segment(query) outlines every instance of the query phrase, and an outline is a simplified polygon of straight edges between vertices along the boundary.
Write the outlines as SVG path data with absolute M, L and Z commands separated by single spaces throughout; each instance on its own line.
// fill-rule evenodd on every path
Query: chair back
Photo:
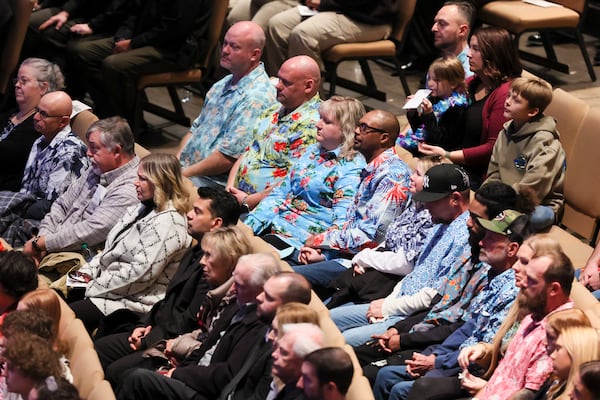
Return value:
M 0 95 L 6 94 L 9 89 L 8 85 L 11 77 L 17 65 L 24 40 L 33 6 L 33 0 L 8 0 L 13 12 L 13 17 L 9 24 L 6 36 L 1 44 L 0 63 Z
M 407 0 L 400 4 L 398 13 L 392 27 L 392 32 L 389 38 L 400 44 L 404 39 L 413 16 L 416 6 L 417 0 Z
M 556 119 L 557 129 L 560 135 L 560 141 L 565 151 L 567 158 L 567 165 L 569 165 L 573 148 L 578 138 L 585 115 L 589 112 L 590 106 L 584 101 L 570 94 L 562 89 L 558 88 L 553 91 L 552 101 L 543 113 Z
M 209 66 L 212 57 L 221 38 L 223 28 L 229 3 L 229 0 L 213 0 L 213 5 L 212 14 L 209 20 L 210 22 L 208 29 L 208 39 L 209 47 L 206 53 L 205 59 L 201 61 L 201 66 L 205 67 Z

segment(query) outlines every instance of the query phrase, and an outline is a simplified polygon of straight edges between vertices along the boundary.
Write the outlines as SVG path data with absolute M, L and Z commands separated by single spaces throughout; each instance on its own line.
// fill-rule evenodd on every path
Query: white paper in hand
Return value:
M 417 109 L 421 104 L 424 98 L 425 99 L 431 92 L 431 90 L 427 89 L 419 89 L 413 96 L 410 100 L 408 100 L 402 108 L 405 109 Z

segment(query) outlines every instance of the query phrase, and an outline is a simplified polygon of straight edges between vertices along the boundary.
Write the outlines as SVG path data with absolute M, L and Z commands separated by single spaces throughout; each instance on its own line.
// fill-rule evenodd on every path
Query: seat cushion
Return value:
M 478 16 L 482 21 L 491 25 L 502 27 L 513 33 L 518 34 L 527 31 L 552 28 L 574 28 L 578 25 L 580 18 L 579 14 L 575 11 L 569 8 L 563 7 L 541 7 L 519 1 L 512 1 L 493 1 L 483 6 L 478 13 Z
M 344 43 L 333 46 L 325 51 L 323 54 L 323 59 L 327 62 L 338 63 L 343 60 L 348 59 L 354 59 L 368 57 L 391 57 L 395 55 L 396 49 L 394 43 L 390 40 L 380 40 L 372 42 L 352 43 Z

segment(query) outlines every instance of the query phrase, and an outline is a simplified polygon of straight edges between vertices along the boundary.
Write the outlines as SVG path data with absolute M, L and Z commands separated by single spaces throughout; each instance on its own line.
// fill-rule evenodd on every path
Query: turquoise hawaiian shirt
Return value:
M 323 232 L 333 225 L 342 226 L 346 219 L 346 214 L 360 182 L 360 173 L 366 164 L 362 155 L 357 154 L 351 159 L 340 156 L 340 147 L 332 151 L 325 150 L 318 143 L 308 147 L 302 157 L 294 164 L 285 178 L 248 216 L 244 222 L 251 227 L 257 235 L 268 229 L 268 233 L 274 233 L 282 236 L 298 250 L 302 247 L 308 236 Z

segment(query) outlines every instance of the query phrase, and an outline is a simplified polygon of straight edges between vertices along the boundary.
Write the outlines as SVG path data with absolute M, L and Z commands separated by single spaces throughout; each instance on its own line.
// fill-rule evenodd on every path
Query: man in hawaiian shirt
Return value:
M 517 254 L 524 238 L 529 235 L 528 217 L 514 210 L 504 210 L 493 219 L 476 218 L 473 223 L 478 224 L 484 233 L 481 243 L 480 258 L 487 276 L 487 283 L 483 285 L 481 292 L 473 299 L 461 319 L 452 324 L 438 324 L 434 314 L 428 315 L 423 322 L 413 326 L 412 332 L 399 334 L 398 328 L 391 328 L 383 335 L 374 335 L 380 342 L 382 355 L 391 350 L 421 349 L 430 344 L 422 353 L 404 352 L 407 365 L 395 365 L 386 367 L 379 371 L 374 387 L 378 398 L 405 398 L 413 385 L 415 379 L 431 370 L 436 371 L 427 376 L 457 376 L 460 371 L 458 364 L 458 355 L 461 348 L 483 341 L 491 342 L 513 303 L 518 291 L 515 285 L 514 272 L 511 267 L 517 260 Z M 446 339 L 437 341 L 441 345 L 435 345 L 437 331 L 445 331 Z M 441 322 L 445 313 L 436 313 Z M 525 248 L 520 255 L 525 258 Z M 416 343 L 420 336 L 422 343 Z
M 301 251 L 300 263 L 307 264 L 335 258 L 340 254 L 349 258 L 363 248 L 374 247 L 383 240 L 388 226 L 395 217 L 401 213 L 408 195 L 411 170 L 396 154 L 394 144 L 399 132 L 399 125 L 395 116 L 387 111 L 375 110 L 367 113 L 360 120 L 355 130 L 354 148 L 362 153 L 368 164 L 361 175 L 361 183 L 350 207 L 347 213 L 347 222 L 342 226 L 333 226 L 325 232 L 309 237 Z M 326 284 L 346 268 L 343 264 L 344 260 L 338 259 L 329 263 L 295 267 L 296 272 L 303 274 L 313 284 Z
M 291 165 L 304 151 L 306 147 L 316 142 L 316 129 L 315 124 L 319 118 L 318 108 L 321 103 L 318 92 L 320 84 L 320 71 L 316 62 L 308 56 L 298 56 L 288 59 L 280 68 L 276 85 L 277 99 L 281 104 L 270 108 L 256 124 L 253 141 L 231 170 L 229 174 L 227 189 L 236 196 L 240 205 L 245 206 L 251 211 L 287 173 Z
M 268 109 L 276 104 L 276 96 L 275 89 L 264 69 L 261 59 L 265 38 L 263 30 L 255 23 L 245 21 L 237 23 L 230 28 L 225 35 L 221 52 L 220 65 L 232 73 L 213 85 L 206 96 L 202 111 L 193 123 L 191 129 L 182 140 L 178 154 L 183 168 L 183 174 L 191 179 L 198 186 L 206 186 L 225 185 L 230 170 L 243 151 L 250 145 L 253 130 L 259 117 Z

